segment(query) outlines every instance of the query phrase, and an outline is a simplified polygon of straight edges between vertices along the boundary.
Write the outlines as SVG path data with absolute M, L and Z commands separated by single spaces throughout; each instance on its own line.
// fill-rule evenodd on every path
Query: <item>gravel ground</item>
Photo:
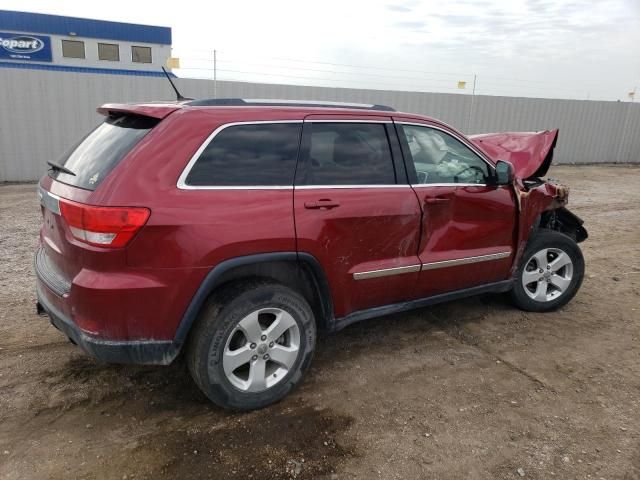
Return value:
M 145 479 L 168 478 L 339 479 L 406 478 L 473 479 L 548 478 L 640 479 L 640 168 L 613 166 L 554 167 L 549 173 L 572 187 L 570 208 L 583 218 L 591 237 L 582 246 L 586 259 L 586 281 L 572 303 L 555 313 L 536 314 L 517 311 L 500 295 L 482 296 L 354 325 L 335 335 L 322 338 L 310 373 L 297 391 L 272 408 L 244 414 L 230 413 L 209 404 L 191 381 L 182 362 L 167 367 L 107 366 L 84 355 L 35 312 L 32 261 L 40 218 L 33 184 L 0 186 L 0 409 L 0 478 L 7 479 Z

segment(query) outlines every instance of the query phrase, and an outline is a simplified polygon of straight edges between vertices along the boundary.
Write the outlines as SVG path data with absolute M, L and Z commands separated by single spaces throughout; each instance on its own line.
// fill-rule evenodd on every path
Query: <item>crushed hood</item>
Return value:
M 535 132 L 511 132 L 473 135 L 468 137 L 490 157 L 495 161 L 502 160 L 508 161 L 513 164 L 516 176 L 523 179 L 534 177 L 541 177 L 546 174 L 551 164 L 558 134 L 558 129 Z

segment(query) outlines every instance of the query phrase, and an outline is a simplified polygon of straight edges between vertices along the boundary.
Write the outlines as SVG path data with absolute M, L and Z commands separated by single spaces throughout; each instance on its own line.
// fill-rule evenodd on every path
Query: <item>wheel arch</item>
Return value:
M 576 243 L 580 243 L 588 238 L 588 234 L 586 230 L 583 226 L 583 220 L 563 206 L 559 208 L 543 212 L 536 221 L 537 227 L 557 231 L 566 235 L 573 239 Z
M 539 232 L 550 231 L 556 231 L 565 235 L 572 239 L 575 243 L 580 243 L 588 238 L 588 234 L 583 225 L 583 220 L 563 206 L 555 208 L 550 208 L 533 217 L 533 220 L 520 225 L 521 232 L 518 237 L 517 244 L 517 249 L 511 269 L 510 273 L 513 277 L 522 260 L 522 256 L 526 248 Z
M 308 253 L 286 252 L 274 252 L 249 255 L 232 258 L 224 261 L 215 266 L 207 275 L 196 292 L 182 318 L 174 336 L 174 344 L 183 345 L 196 319 L 207 299 L 214 291 L 231 282 L 249 278 L 265 278 L 273 280 L 298 292 L 309 302 L 317 322 L 317 327 L 321 329 L 332 329 L 334 321 L 332 298 L 325 273 L 317 259 Z

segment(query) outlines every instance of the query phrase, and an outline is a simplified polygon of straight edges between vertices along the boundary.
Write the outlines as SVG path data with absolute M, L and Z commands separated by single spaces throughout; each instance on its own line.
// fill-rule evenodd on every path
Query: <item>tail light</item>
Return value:
M 67 223 L 74 238 L 90 245 L 103 247 L 118 248 L 126 246 L 147 221 L 150 215 L 150 210 L 143 207 L 101 207 L 81 204 L 61 199 L 59 203 L 60 213 Z

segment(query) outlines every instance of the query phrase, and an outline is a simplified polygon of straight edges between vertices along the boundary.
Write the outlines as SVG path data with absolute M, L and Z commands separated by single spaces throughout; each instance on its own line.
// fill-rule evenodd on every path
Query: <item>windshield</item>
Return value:
M 160 120 L 136 115 L 124 115 L 109 118 L 68 151 L 55 163 L 74 173 L 75 175 L 55 169 L 50 170 L 49 175 L 59 181 L 88 190 L 94 190 L 111 171 Z

